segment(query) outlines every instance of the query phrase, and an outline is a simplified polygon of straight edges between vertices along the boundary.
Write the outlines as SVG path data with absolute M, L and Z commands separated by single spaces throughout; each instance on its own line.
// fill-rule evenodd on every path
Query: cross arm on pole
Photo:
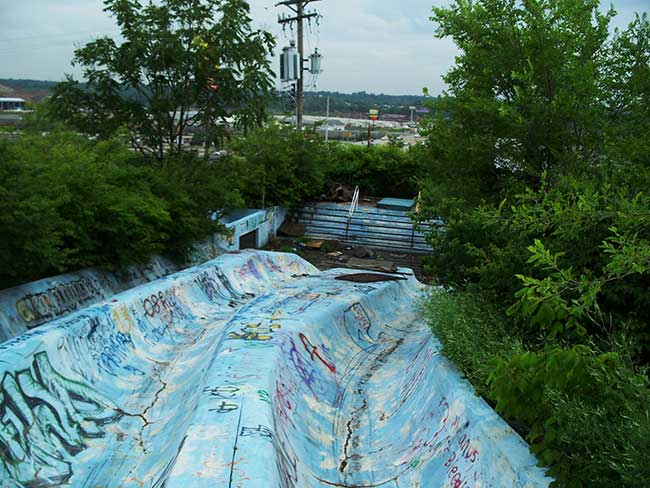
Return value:
M 299 4 L 301 0 L 285 0 L 280 2 L 279 2 L 274 6 L 288 6 L 290 7 Z M 302 0 L 303 7 L 306 6 L 311 3 L 319 1 L 323 1 L 321 0 Z
M 283 24 L 293 22 L 295 22 L 301 19 L 307 19 L 317 17 L 320 15 L 317 13 L 312 13 L 310 14 L 304 14 L 301 16 L 292 17 L 288 18 L 282 18 L 277 21 L 281 24 Z

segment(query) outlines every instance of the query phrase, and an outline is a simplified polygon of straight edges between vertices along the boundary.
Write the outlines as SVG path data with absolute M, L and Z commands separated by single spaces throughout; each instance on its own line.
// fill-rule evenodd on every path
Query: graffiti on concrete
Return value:
M 195 282 L 209 300 L 214 302 L 222 300 L 228 300 L 230 306 L 235 306 L 234 301 L 245 299 L 245 294 L 239 292 L 232 286 L 230 282 L 221 270 L 217 268 L 211 269 L 199 272 L 194 279 Z
M 256 437 L 263 438 L 269 440 L 273 440 L 273 432 L 267 427 L 260 425 L 256 427 L 245 427 L 245 426 L 241 428 L 240 437 Z
M 423 288 L 412 278 L 400 283 L 383 282 L 366 285 L 334 280 L 342 271 L 320 273 L 296 256 L 263 252 L 247 252 L 225 256 L 197 268 L 126 293 L 0 346 L 0 485 L 48 488 L 56 486 L 244 486 L 248 488 L 319 488 L 323 486 L 410 486 L 546 488 L 550 484 L 523 442 L 474 392 L 442 355 L 426 324 L 419 320 L 418 298 Z
M 67 483 L 73 473 L 72 458 L 85 449 L 87 440 L 105 436 L 105 425 L 114 422 L 121 416 L 116 408 L 91 387 L 68 379 L 58 373 L 52 366 L 46 352 L 35 353 L 31 368 L 10 373 L 5 371 L 0 388 L 0 410 L 2 421 L 0 425 L 0 444 L 3 478 L 15 480 L 27 486 L 49 486 Z
M 187 316 L 179 305 L 174 288 L 170 288 L 166 290 L 151 294 L 142 300 L 142 308 L 146 317 L 153 319 L 158 319 L 163 323 L 167 325 L 172 325 L 177 320 L 186 320 Z
M 212 398 L 222 398 L 229 399 L 237 397 L 237 393 L 241 390 L 237 387 L 228 385 L 229 386 L 224 386 L 204 389 L 204 392 L 209 394 Z
M 265 342 L 273 339 L 273 333 L 281 328 L 281 324 L 274 323 L 266 324 L 259 323 L 255 324 L 249 324 L 239 330 L 228 333 L 228 338 L 237 340 L 256 341 Z
M 326 359 L 327 356 L 329 356 L 326 346 L 322 345 L 320 347 L 320 352 L 318 346 L 314 346 L 310 341 L 305 334 L 301 333 L 300 332 L 299 337 L 305 349 L 309 354 L 312 361 L 318 360 L 332 373 L 336 373 L 336 368 L 333 363 L 331 359 Z
M 44 321 L 58 317 L 66 313 L 77 310 L 81 305 L 95 300 L 102 295 L 95 285 L 87 279 L 84 278 L 64 283 L 47 289 L 39 293 L 27 295 L 19 299 L 16 303 L 16 309 L 19 315 L 29 326 L 38 325 Z
M 135 350 L 135 345 L 130 333 L 119 330 L 107 331 L 102 325 L 102 321 L 106 320 L 105 314 L 89 315 L 84 314 L 69 322 L 78 325 L 82 334 L 67 335 L 62 341 L 61 346 L 74 361 L 82 361 L 90 359 L 97 365 L 100 371 L 114 377 L 126 374 L 142 376 L 146 375 L 143 371 L 127 364 Z M 81 374 L 88 378 L 83 370 Z

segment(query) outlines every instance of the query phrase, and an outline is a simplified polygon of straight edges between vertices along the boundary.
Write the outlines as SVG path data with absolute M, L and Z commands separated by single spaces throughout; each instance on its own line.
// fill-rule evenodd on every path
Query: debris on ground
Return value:
M 313 241 L 308 241 L 303 244 L 304 247 L 308 249 L 316 250 L 320 250 L 323 246 L 324 245 L 324 241 L 320 240 L 315 240 Z
M 370 249 L 365 247 L 366 246 L 357 246 L 352 250 L 352 254 L 356 257 L 359 258 L 373 258 L 376 256 L 375 252 Z
M 353 257 L 351 257 L 347 262 L 347 266 L 351 268 L 367 269 L 377 271 L 392 273 L 397 272 L 398 266 L 394 262 L 383 260 L 371 260 Z
M 344 268 L 366 270 L 382 273 L 395 273 L 401 268 L 409 268 L 420 281 L 430 283 L 434 281 L 433 277 L 424 275 L 421 260 L 423 256 L 404 253 L 396 253 L 373 249 L 363 246 L 352 246 L 335 240 L 317 239 L 310 240 L 304 236 L 299 239 L 284 237 L 279 237 L 267 248 L 284 252 L 295 252 L 322 270 L 337 268 Z
M 406 276 L 396 275 L 392 275 L 372 273 L 357 273 L 355 274 L 350 274 L 342 275 L 335 277 L 336 280 L 353 282 L 360 283 L 369 283 L 391 281 L 398 281 L 407 280 Z
M 334 202 L 348 202 L 352 201 L 354 194 L 354 190 L 346 185 L 339 184 L 335 184 L 326 195 L 326 200 Z

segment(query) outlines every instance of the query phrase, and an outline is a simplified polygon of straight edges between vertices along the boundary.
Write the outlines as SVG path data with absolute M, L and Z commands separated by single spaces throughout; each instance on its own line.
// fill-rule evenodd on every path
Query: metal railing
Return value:
M 348 214 L 346 225 L 346 241 L 349 237 L 349 229 L 352 218 L 355 212 L 358 207 L 360 190 L 358 186 L 356 186 L 354 192 L 352 200 Z

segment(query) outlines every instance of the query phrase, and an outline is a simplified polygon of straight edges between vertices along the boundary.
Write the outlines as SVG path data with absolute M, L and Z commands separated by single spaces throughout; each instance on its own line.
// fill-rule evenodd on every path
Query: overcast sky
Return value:
M 323 15 L 318 27 L 307 29 L 307 50 L 312 51 L 316 46 L 323 55 L 323 73 L 317 81 L 316 89 L 348 92 L 364 90 L 371 93 L 406 94 L 421 94 L 424 86 L 435 94 L 445 89 L 441 77 L 454 62 L 455 48 L 448 40 L 438 40 L 433 37 L 433 24 L 428 20 L 432 5 L 449 4 L 450 0 L 324 0 L 311 5 Z M 69 65 L 74 48 L 100 35 L 116 35 L 117 31 L 112 20 L 102 10 L 103 0 L 0 0 L 0 78 L 25 78 L 60 81 L 66 73 L 79 74 Z M 278 36 L 278 50 L 289 42 L 293 32 L 287 30 L 285 34 L 277 23 L 277 16 L 283 10 L 274 6 L 278 0 L 250 0 L 255 25 L 269 30 Z M 633 17 L 633 11 L 648 10 L 648 0 L 613 0 L 619 13 L 614 25 L 625 26 Z

